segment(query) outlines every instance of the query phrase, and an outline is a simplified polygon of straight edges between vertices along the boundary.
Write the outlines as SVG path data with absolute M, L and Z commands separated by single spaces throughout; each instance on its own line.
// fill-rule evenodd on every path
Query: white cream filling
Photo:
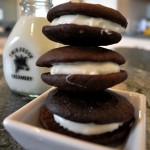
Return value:
M 59 116 L 54 114 L 53 117 L 54 115 L 54 120 L 61 126 L 66 129 L 75 133 L 77 133 L 85 135 L 93 135 L 100 134 L 108 132 L 111 132 L 119 128 L 119 126 L 120 126 L 124 123 L 115 123 L 100 125 L 92 123 L 79 123 L 68 120 Z
M 52 75 L 59 74 L 74 74 L 91 75 L 105 75 L 107 74 L 120 72 L 120 66 L 118 64 L 111 62 L 78 62 L 74 63 L 67 63 L 53 64 L 52 68 L 51 68 L 50 72 Z
M 104 32 L 108 34 L 110 34 L 112 33 L 108 31 L 114 31 L 118 33 L 121 33 L 125 31 L 125 28 L 118 24 L 108 20 L 101 18 L 96 18 L 83 15 L 78 14 L 76 15 L 68 15 L 60 16 L 60 17 L 55 19 L 51 22 L 51 26 L 53 26 L 63 24 L 70 24 L 85 25 L 93 27 L 98 27 L 103 28 L 102 33 L 103 35 L 103 31 Z

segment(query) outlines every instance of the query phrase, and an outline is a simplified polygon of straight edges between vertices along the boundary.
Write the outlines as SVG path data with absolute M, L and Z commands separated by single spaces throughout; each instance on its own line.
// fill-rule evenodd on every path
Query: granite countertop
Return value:
M 146 130 L 147 134 L 147 150 L 150 150 L 150 140 L 150 64 L 150 51 L 147 51 L 139 49 L 120 48 L 115 50 L 117 51 L 125 57 L 127 61 L 126 64 L 121 67 L 127 70 L 129 76 L 127 80 L 124 82 L 112 88 L 136 92 L 146 95 L 147 99 L 147 126 Z M 1 55 L 0 58 L 0 150 L 23 150 L 23 148 L 18 144 L 10 136 L 5 130 L 2 124 L 4 118 L 32 100 L 32 98 L 27 97 L 15 94 L 16 93 L 11 92 L 6 84 L 3 74 L 2 57 Z
M 150 40 L 150 35 L 145 36 L 147 35 L 137 34 L 125 34 L 122 36 L 134 38 L 146 39 Z
M 140 93 L 145 95 L 146 97 L 146 107 L 147 105 L 146 114 L 146 123 L 147 145 L 147 150 L 150 150 L 150 111 L 150 51 L 141 49 L 127 48 L 119 48 L 115 50 L 124 56 L 126 60 L 126 64 L 123 66 L 121 67 L 124 68 L 128 73 L 128 79 L 124 82 L 114 87 L 114 88 L 122 90 L 130 91 Z

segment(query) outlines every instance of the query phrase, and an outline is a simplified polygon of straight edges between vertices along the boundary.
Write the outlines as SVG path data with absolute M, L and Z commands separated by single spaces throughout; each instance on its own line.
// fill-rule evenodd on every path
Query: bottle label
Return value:
M 22 71 L 29 72 L 31 69 L 28 62 L 31 59 L 33 59 L 33 55 L 32 54 L 28 49 L 21 47 L 17 48 L 16 48 L 12 50 L 9 54 L 9 55 L 13 60 L 13 61 L 15 68 L 15 73 L 11 75 L 12 78 L 20 80 L 32 81 L 33 79 L 33 77 L 24 75 L 20 75 L 21 70 Z

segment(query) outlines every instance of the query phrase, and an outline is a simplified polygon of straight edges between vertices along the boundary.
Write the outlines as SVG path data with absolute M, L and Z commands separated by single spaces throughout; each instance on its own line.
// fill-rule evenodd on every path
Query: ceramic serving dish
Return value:
M 145 150 L 146 148 L 146 133 L 145 135 L 146 129 L 146 100 L 145 96 L 140 94 L 126 91 L 114 90 L 118 93 L 125 96 L 132 103 L 135 108 L 135 114 L 136 120 L 134 125 L 125 143 L 121 147 L 113 148 L 108 147 L 84 141 L 63 135 L 50 131 L 48 131 L 42 128 L 39 122 L 39 115 L 40 109 L 44 102 L 44 100 L 48 93 L 51 89 L 50 90 L 46 92 L 23 107 L 17 111 L 6 118 L 3 122 L 3 124 L 6 129 L 10 134 L 20 145 L 26 149 L 31 150 L 86 150 L 120 150 L 118 149 L 127 150 Z

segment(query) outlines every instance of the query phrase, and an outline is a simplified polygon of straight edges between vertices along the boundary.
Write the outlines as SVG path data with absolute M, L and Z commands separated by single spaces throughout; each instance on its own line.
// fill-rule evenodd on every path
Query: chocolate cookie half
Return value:
M 122 38 L 120 34 L 112 31 L 107 32 L 109 31 L 102 29 L 104 28 L 92 27 L 83 25 L 67 24 L 63 24 L 65 25 L 48 26 L 44 26 L 42 30 L 43 34 L 49 39 L 56 42 L 61 43 L 65 45 L 82 46 L 86 47 L 91 46 L 102 46 L 114 44 L 119 42 L 121 39 Z
M 46 99 L 45 104 L 41 110 L 40 116 L 40 120 L 43 127 L 50 130 L 55 131 L 59 133 L 67 135 L 92 142 L 99 143 L 97 144 L 112 145 L 116 144 L 122 141 L 127 136 L 130 129 L 134 120 L 134 109 L 132 105 L 131 105 L 126 98 L 114 92 L 107 90 L 103 92 L 86 93 L 81 93 L 67 92 L 56 89 L 51 91 Z
M 85 3 L 76 3 L 68 2 L 55 7 L 51 9 L 48 13 L 47 17 L 50 22 L 51 22 L 51 26 L 44 26 L 42 30 L 46 37 L 54 41 L 62 43 L 66 45 L 83 46 L 95 46 L 108 45 L 116 43 L 120 41 L 121 39 L 121 33 L 124 32 L 124 31 L 127 26 L 127 22 L 124 16 L 117 11 L 107 7 L 100 5 L 91 4 Z
M 123 81 L 127 78 L 127 74 L 126 71 L 120 70 L 120 66 L 118 65 L 125 63 L 125 59 L 118 53 L 117 52 L 106 49 L 99 47 L 90 47 L 86 48 L 80 47 L 75 47 L 67 46 L 65 47 L 58 48 L 50 51 L 43 55 L 38 59 L 36 64 L 39 66 L 44 67 L 50 67 L 52 66 L 50 73 L 45 73 L 41 76 L 43 81 L 48 84 L 51 85 L 58 87 L 65 90 L 74 91 L 96 91 L 103 90 L 107 88 L 115 85 L 122 82 Z
M 112 50 L 100 47 L 81 47 L 67 46 L 63 46 L 65 47 L 61 47 L 53 49 L 45 53 L 37 60 L 36 65 L 42 67 L 50 67 L 54 64 L 61 63 L 80 62 L 113 62 L 118 64 L 121 65 L 125 63 L 125 58 L 117 52 Z
M 53 86 L 57 87 L 64 90 L 71 91 L 98 91 L 103 90 L 118 84 L 122 82 L 127 79 L 127 72 L 122 70 L 118 73 L 113 73 L 106 75 L 70 75 L 65 75 L 61 74 L 57 75 L 51 75 L 48 73 L 43 73 L 41 76 L 42 80 L 46 83 Z

